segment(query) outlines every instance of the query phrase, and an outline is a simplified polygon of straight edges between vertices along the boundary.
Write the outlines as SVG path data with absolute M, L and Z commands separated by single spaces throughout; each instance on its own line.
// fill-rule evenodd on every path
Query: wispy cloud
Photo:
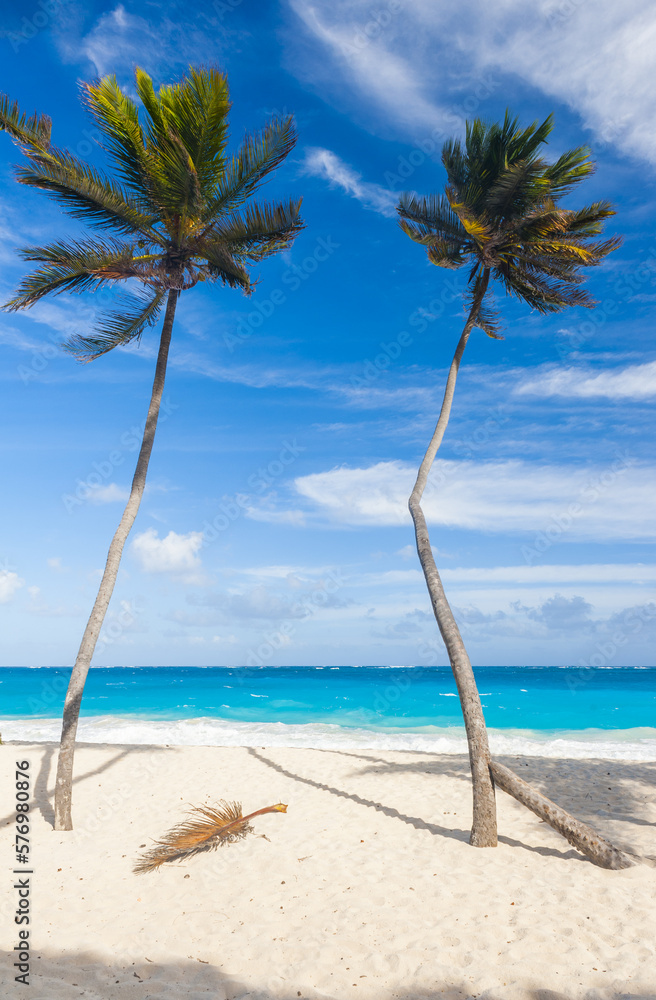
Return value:
M 650 0 L 629 0 L 620 6 L 610 0 L 587 3 L 555 4 L 550 0 L 539 0 L 528 8 L 523 0 L 507 0 L 501 5 L 490 5 L 481 0 L 464 0 L 457 6 L 410 0 L 402 5 L 402 17 L 390 18 L 384 29 L 373 32 L 368 45 L 353 44 L 372 16 L 368 0 L 288 0 L 315 43 L 340 64 L 341 76 L 379 111 L 383 110 L 414 137 L 419 126 L 432 129 L 444 122 L 445 95 L 476 89 L 466 82 L 475 73 L 496 73 L 498 85 L 512 75 L 573 107 L 598 137 L 638 156 L 656 162 L 656 135 L 643 124 L 656 116 L 656 93 L 651 85 L 654 46 L 656 42 L 656 10 Z M 310 77 L 314 69 L 308 60 L 303 70 Z M 451 113 L 451 133 L 459 120 Z M 322 72 L 316 59 L 314 73 Z
M 624 457 L 604 467 L 546 466 L 519 461 L 485 462 L 441 460 L 436 463 L 422 507 L 430 523 L 488 532 L 555 532 L 559 541 L 584 537 L 600 539 L 654 537 L 656 532 L 652 514 L 653 496 L 656 489 L 656 468 L 634 465 Z M 399 461 L 381 462 L 367 468 L 341 468 L 297 478 L 294 485 L 298 494 L 319 514 L 331 521 L 348 525 L 400 525 L 410 523 L 407 501 L 416 473 L 415 467 Z
M 442 572 L 444 579 L 454 583 L 479 584 L 483 585 L 515 583 L 526 585 L 542 586 L 546 584 L 571 584 L 586 583 L 599 584 L 630 583 L 639 584 L 656 582 L 656 565 L 635 564 L 586 564 L 576 565 L 568 564 L 528 566 L 522 565 L 487 567 L 445 568 Z
M 331 186 L 336 186 L 358 201 L 365 207 L 387 217 L 392 217 L 396 215 L 395 207 L 399 197 L 380 185 L 362 180 L 362 176 L 330 150 L 318 147 L 311 147 L 306 150 L 302 168 L 302 172 L 328 181 Z
M 290 7 L 301 20 L 307 31 L 339 63 L 341 72 L 349 86 L 353 83 L 380 108 L 392 111 L 394 117 L 410 126 L 433 127 L 444 116 L 441 107 L 425 95 L 425 81 L 422 77 L 423 66 L 417 65 L 402 52 L 395 51 L 394 40 L 396 33 L 393 29 L 386 31 L 378 38 L 370 36 L 365 44 L 359 44 L 359 33 L 372 19 L 372 9 L 369 3 L 347 0 L 335 3 L 328 1 L 290 0 Z M 403 5 L 403 17 L 399 18 L 396 27 L 408 17 L 408 3 Z M 311 76 L 313 72 L 313 63 L 306 63 L 305 71 Z
M 515 392 L 519 395 L 551 396 L 555 395 L 573 398 L 605 397 L 611 399 L 629 399 L 640 400 L 656 396 L 656 361 L 643 364 L 629 366 L 622 369 L 607 370 L 594 374 L 587 371 L 571 367 L 565 368 L 549 369 L 536 377 L 530 377 L 516 387 Z
M 82 36 L 77 33 L 75 20 L 64 19 L 55 37 L 62 58 L 68 62 L 90 65 L 99 77 L 109 73 L 131 74 L 135 65 L 141 66 L 151 73 L 158 73 L 176 67 L 186 68 L 190 62 L 197 64 L 210 56 L 218 33 L 223 34 L 222 29 L 214 25 L 211 38 L 206 25 L 189 17 L 190 7 L 175 3 L 165 5 L 166 14 L 158 19 L 155 15 L 147 19 L 129 11 L 124 4 L 118 3 L 112 9 L 105 11 Z

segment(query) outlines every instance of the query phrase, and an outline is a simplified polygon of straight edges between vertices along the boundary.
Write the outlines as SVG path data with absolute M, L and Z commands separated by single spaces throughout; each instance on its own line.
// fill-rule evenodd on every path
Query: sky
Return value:
M 424 502 L 438 566 L 474 665 L 653 665 L 656 633 L 653 406 L 656 395 L 656 169 L 655 8 L 648 0 L 588 0 L 433 3 L 429 0 L 225 0 L 190 3 L 3 0 L 0 6 L 0 91 L 53 119 L 53 140 L 98 165 L 106 161 L 79 100 L 79 83 L 113 72 L 129 94 L 138 64 L 160 84 L 177 80 L 191 64 L 216 64 L 229 75 L 232 147 L 275 114 L 294 113 L 299 131 L 298 145 L 260 193 L 263 198 L 302 196 L 305 227 L 290 251 L 261 265 L 253 297 L 217 285 L 182 294 L 147 490 L 128 544 L 94 662 L 99 665 L 447 664 L 417 559 L 406 501 L 439 411 L 445 375 L 463 324 L 465 273 L 437 269 L 397 226 L 395 208 L 401 191 L 440 192 L 446 181 L 439 154 L 446 138 L 463 136 L 466 118 L 499 120 L 508 106 L 525 124 L 555 113 L 546 158 L 587 142 L 598 169 L 568 200 L 572 207 L 607 197 L 618 210 L 606 229 L 624 243 L 588 280 L 598 306 L 543 317 L 497 290 L 504 340 L 495 342 L 477 330 L 467 347 L 450 424 Z M 148 332 L 141 343 L 82 366 L 59 348 L 62 339 L 94 328 L 95 298 L 61 295 L 20 314 L 0 312 L 2 507 L 0 518 L 0 664 L 63 665 L 73 662 L 131 479 L 154 372 L 158 330 Z M 25 270 L 15 248 L 82 231 L 46 194 L 15 183 L 16 148 L 0 134 L 0 299 L 6 302 Z

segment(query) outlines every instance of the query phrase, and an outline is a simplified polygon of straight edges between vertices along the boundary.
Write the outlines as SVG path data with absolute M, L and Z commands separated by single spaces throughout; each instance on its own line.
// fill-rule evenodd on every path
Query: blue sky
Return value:
M 438 155 L 444 138 L 463 133 L 465 117 L 500 118 L 507 105 L 526 122 L 556 113 L 548 157 L 586 141 L 592 147 L 598 171 L 573 198 L 573 204 L 609 197 L 618 209 L 608 231 L 623 234 L 624 244 L 588 282 L 599 306 L 544 318 L 499 293 L 505 339 L 495 343 L 478 331 L 468 346 L 450 426 L 425 503 L 438 563 L 474 664 L 652 664 L 656 636 L 653 405 L 656 389 L 656 232 L 654 48 L 656 12 L 649 2 L 562 2 L 437 5 L 428 1 L 220 0 L 213 4 L 30 2 L 2 6 L 0 87 L 27 109 L 51 114 L 55 141 L 98 163 L 103 160 L 78 99 L 78 83 L 112 71 L 129 91 L 136 62 L 161 82 L 176 80 L 190 63 L 218 63 L 230 77 L 233 143 L 277 112 L 294 112 L 301 134 L 296 148 L 262 195 L 303 195 L 306 227 L 290 253 L 265 263 L 251 300 L 230 289 L 194 289 L 182 297 L 147 492 L 129 542 L 95 664 L 423 664 L 446 663 L 416 557 L 406 499 L 439 409 L 445 373 L 462 325 L 463 274 L 436 269 L 396 226 L 394 207 L 400 190 L 439 191 L 445 182 Z M 131 476 L 152 379 L 157 334 L 82 368 L 56 347 L 65 336 L 90 329 L 97 306 L 92 297 L 60 296 L 23 314 L 0 314 L 2 501 L 0 549 L 2 664 L 72 663 Z M 17 150 L 0 135 L 0 295 L 4 302 L 24 271 L 14 249 L 78 229 L 43 193 L 19 187 L 11 177 Z

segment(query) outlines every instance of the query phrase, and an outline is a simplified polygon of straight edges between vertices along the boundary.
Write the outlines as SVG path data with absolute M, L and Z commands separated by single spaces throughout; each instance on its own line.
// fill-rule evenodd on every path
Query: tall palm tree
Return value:
M 28 117 L 5 97 L 0 100 L 0 124 L 20 147 L 28 163 L 17 170 L 18 182 L 50 192 L 69 214 L 95 228 L 99 235 L 24 249 L 21 257 L 41 265 L 24 279 L 6 309 L 26 309 L 50 293 L 94 291 L 108 284 L 126 281 L 141 288 L 128 294 L 116 310 L 100 318 L 93 333 L 73 336 L 64 347 L 85 363 L 140 338 L 164 310 L 153 388 L 141 447 L 127 504 L 109 549 L 105 570 L 80 646 L 67 691 L 56 782 L 55 829 L 70 830 L 73 759 L 80 706 L 86 677 L 116 580 L 122 551 L 142 500 L 158 417 L 176 308 L 180 294 L 200 281 L 217 282 L 252 293 L 248 267 L 290 246 L 301 227 L 300 200 L 269 204 L 249 204 L 249 197 L 291 151 L 296 139 L 293 118 L 272 119 L 259 135 L 248 135 L 234 156 L 227 157 L 229 98 L 227 78 L 216 69 L 192 69 L 179 83 L 154 90 L 150 76 L 136 69 L 136 87 L 144 110 L 122 92 L 113 76 L 83 86 L 83 100 L 102 137 L 101 145 L 116 173 L 114 178 L 50 142 L 50 119 L 37 115 Z
M 402 194 L 398 207 L 401 228 L 412 240 L 426 248 L 430 262 L 449 269 L 468 265 L 468 315 L 450 367 L 440 414 L 409 500 L 419 556 L 437 623 L 446 647 L 458 689 L 467 733 L 473 788 L 473 821 L 469 843 L 482 847 L 497 845 L 497 829 L 494 781 L 536 812 L 596 861 L 607 867 L 625 867 L 629 860 L 601 838 L 534 791 L 509 770 L 491 761 L 484 716 L 470 660 L 443 588 L 433 554 L 421 501 L 430 471 L 448 423 L 460 361 L 474 327 L 499 340 L 496 317 L 487 304 L 491 280 L 499 282 L 507 294 L 515 296 L 540 313 L 557 312 L 572 306 L 592 307 L 595 303 L 580 286 L 584 280 L 583 268 L 599 265 L 621 243 L 618 237 L 597 241 L 605 219 L 615 213 L 608 202 L 600 201 L 575 211 L 560 207 L 559 201 L 594 170 L 587 146 L 566 151 L 551 165 L 538 154 L 553 128 L 553 116 L 522 129 L 507 111 L 503 123 L 487 125 L 479 119 L 467 123 L 465 142 L 447 140 L 441 154 L 447 177 L 444 195 L 424 198 Z

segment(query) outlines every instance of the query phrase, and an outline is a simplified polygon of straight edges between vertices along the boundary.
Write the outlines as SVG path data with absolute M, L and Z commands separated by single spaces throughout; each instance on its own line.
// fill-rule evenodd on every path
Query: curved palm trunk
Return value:
M 449 373 L 440 414 L 434 433 L 419 470 L 416 482 L 409 500 L 409 507 L 414 523 L 417 548 L 436 620 L 446 647 L 458 691 L 466 729 L 473 786 L 473 820 L 469 843 L 479 847 L 491 847 L 497 845 L 496 807 L 494 785 L 489 766 L 490 756 L 486 727 L 479 695 L 470 660 L 448 601 L 434 559 L 425 518 L 420 504 L 430 470 L 443 438 L 449 419 L 459 366 L 488 285 L 490 271 L 486 270 L 456 349 Z
M 120 522 L 110 545 L 105 568 L 96 599 L 83 636 L 69 683 L 65 701 L 55 789 L 55 830 L 72 830 L 71 806 L 73 762 L 79 714 L 85 682 L 95 648 L 115 585 L 124 546 L 137 514 L 144 491 L 148 466 L 153 446 L 164 385 L 174 317 L 179 291 L 170 288 L 162 330 L 152 392 L 142 441 L 129 497 Z
M 425 518 L 420 504 L 430 470 L 443 438 L 449 419 L 459 366 L 487 288 L 490 273 L 486 271 L 456 349 L 447 380 L 441 411 L 434 433 L 419 470 L 416 482 L 409 500 L 409 507 L 414 523 L 418 553 L 428 588 L 434 613 L 449 656 L 459 695 L 467 735 L 473 787 L 473 818 L 470 841 L 473 846 L 490 847 L 497 845 L 497 827 L 494 783 L 547 823 L 596 864 L 607 869 L 622 869 L 634 865 L 633 860 L 590 828 L 543 795 L 505 766 L 491 760 L 484 716 L 470 660 L 448 601 L 434 559 Z

